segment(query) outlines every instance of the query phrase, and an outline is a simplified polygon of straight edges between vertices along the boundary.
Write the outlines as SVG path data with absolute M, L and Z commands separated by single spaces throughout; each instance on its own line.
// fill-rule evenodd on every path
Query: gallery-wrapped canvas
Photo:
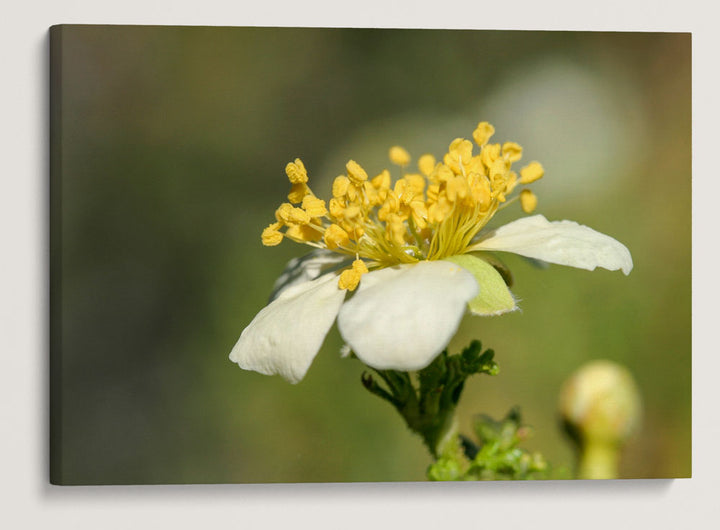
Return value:
M 690 477 L 691 473 L 691 38 L 690 34 L 390 29 L 59 25 L 50 28 L 50 481 L 60 485 L 528 480 Z

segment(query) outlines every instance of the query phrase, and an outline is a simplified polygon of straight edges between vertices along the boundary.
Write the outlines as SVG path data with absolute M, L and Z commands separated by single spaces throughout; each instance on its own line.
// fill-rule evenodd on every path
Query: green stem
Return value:
M 598 442 L 586 442 L 581 450 L 578 466 L 578 478 L 583 479 L 613 479 L 618 478 L 619 451 L 617 446 L 613 444 Z

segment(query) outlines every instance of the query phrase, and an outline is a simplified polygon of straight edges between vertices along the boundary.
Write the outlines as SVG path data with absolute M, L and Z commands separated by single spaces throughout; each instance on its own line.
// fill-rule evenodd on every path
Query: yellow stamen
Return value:
M 364 169 L 356 162 L 351 159 L 346 165 L 346 167 L 350 181 L 357 186 L 362 185 L 368 178 L 368 176 Z
M 293 163 L 288 163 L 285 169 L 288 178 L 292 184 L 300 184 L 308 182 L 308 176 L 305 168 L 302 162 L 298 157 Z
M 495 130 L 493 126 L 487 122 L 480 122 L 477 127 L 473 133 L 473 138 L 477 145 L 481 147 L 485 145 L 494 134 Z
M 520 175 L 521 173 L 520 183 L 524 184 L 528 184 L 536 181 L 540 179 L 544 174 L 544 170 L 541 164 L 534 161 L 527 166 L 521 169 Z
M 261 236 L 263 245 L 268 246 L 275 246 L 281 243 L 283 238 L 283 234 L 279 230 L 281 223 L 271 223 L 268 227 L 264 229 Z
M 519 196 L 522 210 L 526 213 L 530 213 L 534 211 L 537 206 L 538 200 L 535 194 L 531 190 L 525 189 L 521 191 Z
M 389 158 L 393 164 L 403 167 L 409 164 L 411 159 L 409 153 L 403 148 L 399 146 L 392 146 L 389 151 Z
M 332 187 L 332 198 L 327 202 L 316 197 L 308 185 L 307 171 L 299 158 L 286 165 L 286 173 L 292 185 L 287 202 L 280 205 L 275 212 L 276 221 L 263 230 L 261 239 L 264 245 L 275 246 L 285 238 L 319 248 L 324 248 L 355 257 L 353 267 L 340 273 L 339 285 L 345 289 L 354 290 L 367 269 L 365 261 L 381 267 L 424 260 L 435 260 L 467 252 L 472 246 L 475 237 L 498 210 L 519 201 L 524 212 L 531 213 L 537 207 L 537 198 L 530 190 L 514 191 L 519 184 L 528 184 L 542 177 L 544 169 L 534 161 L 521 170 L 519 177 L 511 165 L 522 157 L 522 147 L 514 142 L 488 143 L 495 130 L 488 122 L 480 122 L 473 133 L 473 138 L 481 150 L 473 156 L 473 143 L 463 138 L 454 139 L 440 163 L 433 155 L 425 154 L 418 160 L 419 173 L 405 173 L 412 156 L 404 149 L 396 145 L 389 150 L 390 160 L 403 168 L 403 174 L 394 181 L 386 168 L 370 180 L 366 172 L 357 162 L 350 160 L 346 165 L 347 174 L 335 177 Z
M 332 250 L 341 247 L 347 247 L 350 241 L 348 233 L 342 228 L 336 224 L 331 224 L 325 231 L 323 238 L 328 249 Z
M 338 282 L 338 287 L 341 289 L 345 289 L 352 291 L 356 289 L 363 274 L 368 273 L 368 269 L 363 260 L 357 259 L 353 261 L 352 268 L 346 270 L 341 273 Z

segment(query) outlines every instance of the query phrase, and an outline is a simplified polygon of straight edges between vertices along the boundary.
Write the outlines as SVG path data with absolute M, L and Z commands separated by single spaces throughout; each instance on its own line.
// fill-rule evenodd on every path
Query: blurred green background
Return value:
M 550 219 L 571 219 L 616 237 L 630 248 L 636 266 L 629 277 L 603 270 L 590 272 L 556 266 L 541 271 L 510 255 L 522 312 L 495 318 L 466 317 L 451 348 L 459 349 L 475 337 L 494 350 L 502 372 L 497 377 L 477 376 L 468 382 L 459 412 L 464 430 L 480 411 L 499 417 L 517 403 L 536 434 L 524 446 L 542 452 L 556 469 L 573 469 L 573 451 L 559 430 L 556 403 L 561 383 L 588 359 L 607 358 L 626 364 L 640 384 L 645 410 L 642 428 L 623 453 L 622 477 L 688 477 L 691 472 L 691 45 L 690 34 L 103 26 L 65 26 L 53 29 L 53 59 L 60 75 L 54 94 L 60 115 L 52 144 L 59 154 L 52 177 L 53 387 L 51 462 L 55 481 L 72 484 L 357 481 L 423 481 L 429 455 L 388 404 L 369 394 L 360 384 L 361 363 L 338 357 L 341 340 L 334 327 L 305 379 L 297 385 L 238 369 L 227 357 L 242 330 L 266 303 L 273 284 L 287 260 L 307 250 L 288 241 L 273 249 L 261 246 L 260 234 L 289 190 L 283 166 L 297 156 L 303 158 L 316 194 L 329 195 L 329 183 L 352 157 L 374 175 L 386 166 L 387 147 L 401 143 L 416 157 L 426 151 L 441 156 L 455 136 L 468 137 L 481 119 L 496 125 L 496 141 L 517 140 L 525 149 L 524 160 L 541 160 L 547 175 L 534 188 L 540 199 L 538 211 Z M 520 217 L 519 207 L 496 215 L 497 224 Z

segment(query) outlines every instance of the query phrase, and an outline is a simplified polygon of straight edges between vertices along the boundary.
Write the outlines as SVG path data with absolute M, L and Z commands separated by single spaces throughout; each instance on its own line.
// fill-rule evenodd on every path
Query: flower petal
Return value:
M 343 267 L 351 262 L 352 258 L 324 249 L 317 249 L 304 256 L 298 258 L 294 258 L 289 261 L 281 274 L 276 281 L 273 287 L 273 291 L 270 297 L 270 301 L 275 300 L 286 289 L 292 286 L 301 284 L 313 280 L 326 273 Z
M 621 269 L 626 276 L 634 268 L 629 250 L 622 244 L 611 237 L 596 231 L 586 226 L 567 220 L 551 222 L 541 215 L 535 215 L 517 220 L 501 227 L 481 238 L 479 242 L 472 246 L 470 250 L 487 250 L 512 252 L 523 256 L 557 264 L 591 270 L 600 267 L 610 270 Z
M 464 313 L 467 302 L 474 298 L 479 290 L 474 276 L 458 265 L 444 261 L 422 261 L 416 264 L 403 265 L 371 272 L 364 275 L 356 294 L 341 308 L 338 318 L 338 326 L 341 334 L 361 361 L 377 369 L 417 370 L 425 367 L 445 348 L 457 329 Z
M 501 275 L 492 265 L 480 258 L 469 254 L 451 256 L 443 260 L 460 265 L 474 276 L 479 286 L 479 291 L 476 297 L 471 300 L 468 305 L 472 313 L 476 315 L 491 316 L 498 315 L 518 309 L 516 302 Z
M 260 311 L 243 332 L 231 352 L 230 359 L 244 369 L 251 370 L 267 375 L 279 374 L 292 383 L 296 383 L 303 378 L 337 315 L 346 293 L 337 287 L 337 275 L 329 274 L 315 280 L 290 287 L 284 291 L 272 302 Z

